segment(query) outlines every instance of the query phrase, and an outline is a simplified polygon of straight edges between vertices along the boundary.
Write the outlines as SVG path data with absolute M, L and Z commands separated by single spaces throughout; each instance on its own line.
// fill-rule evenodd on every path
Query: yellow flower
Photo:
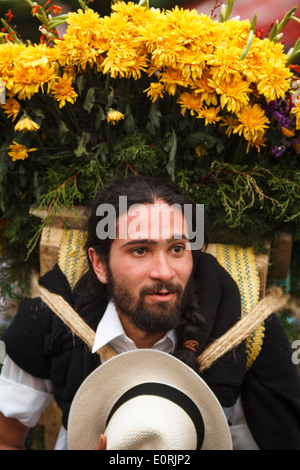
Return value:
M 70 102 L 72 105 L 75 102 L 78 95 L 74 90 L 72 86 L 73 78 L 68 76 L 64 74 L 64 76 L 58 78 L 57 83 L 55 83 L 52 87 L 51 92 L 54 97 L 59 103 L 59 107 L 61 108 L 65 106 L 66 102 Z
M 281 127 L 282 132 L 286 137 L 290 138 L 295 136 L 295 131 L 293 130 L 288 129 L 284 127 Z
M 300 128 L 300 100 L 298 101 L 297 101 L 295 106 L 296 107 L 292 108 L 291 113 L 296 115 L 296 129 L 299 130 Z
M 188 108 L 193 116 L 195 114 L 195 112 L 199 113 L 201 109 L 202 104 L 202 100 L 200 96 L 194 93 L 184 92 L 179 96 L 179 97 L 177 101 L 180 105 L 181 107 L 181 114 L 184 115 L 186 111 Z
M 116 125 L 114 124 L 122 119 L 124 119 L 125 115 L 120 112 L 111 108 L 108 110 L 107 117 L 107 122 L 112 122 L 113 125 Z
M 234 47 L 238 47 L 241 51 L 245 48 L 248 38 L 250 29 L 250 22 L 248 19 L 244 20 L 240 20 L 235 17 L 221 24 L 223 33 L 223 41 L 234 46 Z
M 13 141 L 13 144 L 9 146 L 11 150 L 12 151 L 7 154 L 10 155 L 12 157 L 12 161 L 21 160 L 28 158 L 28 153 L 37 150 L 37 148 L 35 148 L 27 149 L 26 146 L 16 143 L 18 142 Z
M 65 41 L 72 36 L 85 44 L 89 43 L 101 34 L 101 28 L 102 20 L 97 12 L 95 12 L 91 9 L 87 9 L 84 11 L 80 9 L 76 12 L 70 12 L 67 19 L 68 27 L 67 34 L 63 36 Z M 55 43 L 59 44 L 60 40 Z
M 12 98 L 8 98 L 8 99 L 4 105 L 2 105 L 2 108 L 7 115 L 9 116 L 7 117 L 12 117 L 12 121 L 14 121 L 19 113 L 21 106 L 19 102 Z
M 19 55 L 26 49 L 26 45 L 8 44 L 0 44 L 0 74 L 1 80 L 5 83 L 7 88 L 10 89 L 13 83 L 13 78 L 14 68 Z
M 260 153 L 260 148 L 263 146 L 265 146 L 266 138 L 264 133 L 262 132 L 256 132 L 258 133 L 254 136 L 250 136 L 248 140 L 248 143 L 246 153 L 250 152 L 249 151 L 250 146 L 255 147 Z
M 166 91 L 171 95 L 175 95 L 176 92 L 178 87 L 183 87 L 188 88 L 191 82 L 183 76 L 181 71 L 177 69 L 171 68 L 173 67 L 168 67 L 164 72 L 160 74 L 160 80 L 164 85 Z
M 17 131 L 37 131 L 40 127 L 37 123 L 32 120 L 32 119 L 25 115 L 23 115 L 16 124 L 14 128 L 16 132 Z
M 238 119 L 233 115 L 231 114 L 226 114 L 226 116 L 224 116 L 221 123 L 220 124 L 221 127 L 227 127 L 227 130 L 226 128 L 225 132 L 230 139 L 232 132 L 234 128 L 236 128 L 239 123 Z
M 208 80 L 210 85 L 215 88 L 215 90 L 220 96 L 220 100 L 222 108 L 226 108 L 228 112 L 236 113 L 240 111 L 242 107 L 246 105 L 249 101 L 249 94 L 251 93 L 251 89 L 249 87 L 249 83 L 244 80 L 239 74 L 231 74 L 221 81 L 217 83 L 213 80 Z
M 104 74 L 110 73 L 111 77 L 116 78 L 118 77 L 123 78 L 128 78 L 132 75 L 134 79 L 140 78 L 142 71 L 146 69 L 147 62 L 146 61 L 146 57 L 138 54 L 136 49 L 128 47 L 121 48 L 119 47 L 109 49 L 107 56 L 103 61 L 101 66 Z
M 290 85 L 288 80 L 292 77 L 292 73 L 288 68 L 284 67 L 281 61 L 270 58 L 265 62 L 264 68 L 261 72 L 259 81 L 257 85 L 257 89 L 260 94 L 264 95 L 268 102 L 280 98 L 284 99 L 286 93 L 289 89 Z
M 164 87 L 161 83 L 151 83 L 149 88 L 143 91 L 146 92 L 148 97 L 150 98 L 152 102 L 154 102 L 156 101 L 158 97 L 163 97 Z
M 223 82 L 233 75 L 238 76 L 242 73 L 243 69 L 243 62 L 240 60 L 241 50 L 235 47 L 232 47 L 228 45 L 221 44 L 207 60 L 207 65 L 209 65 L 213 81 L 216 83 L 221 83 Z
M 196 49 L 194 50 L 187 49 L 185 48 L 178 58 L 178 66 L 177 64 L 178 69 L 182 71 L 182 75 L 187 79 L 191 78 L 194 80 L 201 77 L 206 63 L 206 55 L 200 53 L 200 51 Z
M 245 139 L 252 144 L 257 143 L 257 141 L 260 141 L 270 123 L 269 119 L 266 116 L 263 109 L 257 104 L 245 106 L 237 115 L 239 120 L 239 124 L 234 128 L 233 132 L 244 136 Z
M 222 116 L 218 116 L 218 114 L 220 110 L 220 106 L 218 107 L 209 107 L 205 106 L 204 108 L 199 111 L 198 119 L 199 118 L 204 118 L 205 120 L 205 125 L 212 124 L 214 124 L 222 119 Z
M 206 154 L 207 148 L 206 146 L 202 144 L 198 144 L 195 149 L 195 152 L 198 157 L 202 157 Z
M 210 85 L 208 80 L 212 77 L 208 70 L 205 70 L 201 78 L 199 79 L 194 80 L 194 82 L 191 86 L 193 90 L 196 94 L 199 94 L 199 96 L 202 100 L 204 102 L 208 105 L 212 105 L 216 106 L 218 102 L 217 97 L 217 95 L 214 88 Z
M 57 65 L 55 61 L 56 57 L 56 53 L 55 48 L 50 48 L 43 44 L 28 46 L 24 51 L 19 54 L 13 73 L 13 83 L 11 87 L 13 93 L 17 95 L 19 99 L 31 99 L 31 97 L 41 89 L 44 90 L 44 86 L 47 82 L 50 86 L 56 78 Z

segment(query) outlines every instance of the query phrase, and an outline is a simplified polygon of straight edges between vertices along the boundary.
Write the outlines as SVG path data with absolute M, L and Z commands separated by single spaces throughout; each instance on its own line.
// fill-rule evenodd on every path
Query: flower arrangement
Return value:
M 79 10 L 65 15 L 50 0 L 43 6 L 27 0 L 33 14 L 41 21 L 41 40 L 38 45 L 22 40 L 11 25 L 12 13 L 6 15 L 0 35 L 0 71 L 2 102 L 0 109 L 0 208 L 5 222 L 3 239 L 17 244 L 33 250 L 41 229 L 40 220 L 28 215 L 31 204 L 50 207 L 49 215 L 64 206 L 71 207 L 92 197 L 112 179 L 129 173 L 159 176 L 175 183 L 195 201 L 205 203 L 209 234 L 214 236 L 219 229 L 227 241 L 258 245 L 266 239 L 272 239 L 284 223 L 288 223 L 294 231 L 295 240 L 300 239 L 299 217 L 300 89 L 300 67 L 296 63 L 300 50 L 300 39 L 291 51 L 285 51 L 281 32 L 289 21 L 300 21 L 294 14 L 296 8 L 287 13 L 281 22 L 276 22 L 268 33 L 256 30 L 256 17 L 252 21 L 230 18 L 233 0 L 223 3 L 217 20 L 218 0 L 210 16 L 178 7 L 168 11 L 150 8 L 146 3 L 121 2 L 113 3 L 111 16 L 102 17 L 81 0 Z

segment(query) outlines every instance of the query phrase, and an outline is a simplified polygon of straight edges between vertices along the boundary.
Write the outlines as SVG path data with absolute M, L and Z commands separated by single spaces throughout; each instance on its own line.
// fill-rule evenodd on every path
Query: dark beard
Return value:
M 141 330 L 152 334 L 163 333 L 177 327 L 180 323 L 182 315 L 182 310 L 185 296 L 181 286 L 171 283 L 164 283 L 160 282 L 151 287 L 147 287 L 141 290 L 139 298 L 135 306 L 131 306 L 132 302 L 132 298 L 125 286 L 116 286 L 110 269 L 108 266 L 107 271 L 108 281 L 107 288 L 109 299 L 113 301 L 118 311 L 130 319 L 135 326 Z M 147 294 L 156 293 L 163 289 L 165 289 L 169 292 L 175 293 L 177 297 L 176 302 L 171 304 L 168 302 L 158 302 L 150 306 L 146 304 L 145 297 Z

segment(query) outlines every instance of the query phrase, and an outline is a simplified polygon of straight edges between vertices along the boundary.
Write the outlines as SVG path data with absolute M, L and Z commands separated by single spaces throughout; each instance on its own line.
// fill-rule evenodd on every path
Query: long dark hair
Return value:
M 153 178 L 137 176 L 133 176 L 125 179 L 113 181 L 93 202 L 90 209 L 90 215 L 87 221 L 86 228 L 87 237 L 85 247 L 87 253 L 92 246 L 104 263 L 109 264 L 109 259 L 110 249 L 113 239 L 108 237 L 104 239 L 98 239 L 96 227 L 102 217 L 97 214 L 97 208 L 102 204 L 109 204 L 113 206 L 116 212 L 117 219 L 121 214 L 123 207 L 120 207 L 120 196 L 126 196 L 127 200 L 127 211 L 133 204 L 155 204 L 157 200 L 161 200 L 170 205 L 177 204 L 183 209 L 185 204 L 192 204 L 193 209 L 193 213 L 192 229 L 195 230 L 195 207 L 190 200 L 175 187 L 161 180 Z M 194 369 L 198 370 L 197 356 L 199 352 L 196 347 L 194 351 L 183 346 L 186 341 L 193 340 L 197 341 L 200 336 L 204 324 L 204 320 L 199 309 L 197 291 L 193 274 L 192 274 L 188 284 L 188 300 L 184 303 L 182 315 L 182 321 L 177 330 L 178 346 L 174 354 L 177 357 Z M 89 269 L 75 288 L 79 291 L 107 298 L 107 287 L 99 281 L 96 276 L 89 258 L 88 257 Z M 200 257 L 203 250 L 192 250 L 194 266 Z

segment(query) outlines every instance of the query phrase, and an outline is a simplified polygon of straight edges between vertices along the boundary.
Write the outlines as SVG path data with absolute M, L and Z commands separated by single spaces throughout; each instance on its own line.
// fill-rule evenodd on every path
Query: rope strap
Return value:
M 219 358 L 238 345 L 250 335 L 273 313 L 279 310 L 287 304 L 288 296 L 283 294 L 282 290 L 277 287 L 273 287 L 265 297 L 259 301 L 255 307 L 246 315 L 244 316 L 232 327 L 223 335 L 212 343 L 198 358 L 200 372 L 201 372 L 208 368 Z
M 263 299 L 259 301 L 255 307 L 222 336 L 213 342 L 198 358 L 200 373 L 208 368 L 219 358 L 238 345 L 250 335 L 268 316 L 282 308 L 287 302 L 288 296 L 283 294 L 282 290 L 275 286 Z M 87 344 L 91 351 L 94 343 L 95 333 L 70 305 L 60 296 L 50 292 L 42 286 L 38 285 L 41 298 L 60 319 L 69 327 L 71 331 Z M 106 344 L 96 352 L 105 360 L 112 358 L 118 354 L 110 347 Z
M 95 332 L 61 296 L 50 292 L 42 286 L 38 285 L 38 290 L 39 288 L 41 298 L 50 308 L 70 329 L 73 333 L 79 337 L 82 341 L 86 343 L 90 350 L 92 350 L 95 337 Z M 96 352 L 105 360 L 107 360 L 113 357 L 117 354 L 112 348 L 107 345 L 105 345 Z

